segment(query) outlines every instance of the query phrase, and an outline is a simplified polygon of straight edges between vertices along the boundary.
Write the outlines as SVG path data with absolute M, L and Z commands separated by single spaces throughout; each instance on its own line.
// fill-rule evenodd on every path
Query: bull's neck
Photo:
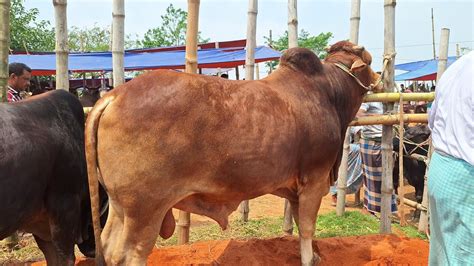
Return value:
M 325 75 L 331 88 L 328 91 L 330 98 L 336 108 L 341 124 L 345 127 L 350 123 L 355 116 L 361 105 L 365 94 L 365 89 L 358 84 L 354 78 L 337 67 L 332 63 L 323 63 Z

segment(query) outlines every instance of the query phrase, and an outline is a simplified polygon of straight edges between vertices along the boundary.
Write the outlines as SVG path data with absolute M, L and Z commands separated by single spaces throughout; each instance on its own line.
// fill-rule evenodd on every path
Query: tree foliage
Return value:
M 320 58 L 325 58 L 326 54 L 325 48 L 327 47 L 330 40 L 333 36 L 332 32 L 321 33 L 316 36 L 311 36 L 310 33 L 302 29 L 298 36 L 298 46 L 307 48 L 311 50 Z M 288 31 L 285 31 L 284 35 L 279 37 L 277 40 L 270 40 L 270 38 L 265 35 L 265 43 L 271 47 L 276 50 L 281 51 L 288 49 Z M 268 63 L 265 65 L 274 69 L 277 64 L 276 60 Z
M 187 20 L 187 12 L 179 8 L 175 8 L 171 3 L 167 8 L 165 14 L 161 16 L 162 21 L 162 25 L 158 27 L 150 29 L 146 32 L 143 38 L 139 43 L 142 47 L 148 48 L 146 47 L 174 46 L 185 45 L 186 36 Z M 207 39 L 202 39 L 199 32 L 198 34 L 199 42 L 204 43 L 210 41 Z
M 69 44 L 69 50 L 72 52 L 93 52 L 110 51 L 111 41 L 111 26 L 100 27 L 96 25 L 90 28 L 79 28 L 74 26 L 69 29 L 69 34 L 68 38 Z M 133 48 L 136 43 L 130 36 L 126 34 L 124 42 L 124 48 L 126 49 Z
M 41 20 L 38 19 L 39 11 L 37 8 L 27 9 L 24 6 L 24 0 L 11 0 L 10 17 L 10 27 L 11 31 L 10 36 L 10 49 L 17 51 L 52 51 L 55 47 L 55 32 L 49 21 Z

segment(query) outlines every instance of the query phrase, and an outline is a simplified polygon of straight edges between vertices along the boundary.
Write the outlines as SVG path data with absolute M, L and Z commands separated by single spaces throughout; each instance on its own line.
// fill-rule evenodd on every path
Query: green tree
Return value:
M 311 36 L 306 30 L 302 29 L 299 34 L 298 39 L 298 46 L 307 48 L 311 50 L 321 59 L 326 57 L 326 53 L 325 48 L 327 47 L 330 40 L 333 36 L 332 32 L 322 33 L 316 36 Z M 266 44 L 270 46 L 275 50 L 282 51 L 288 48 L 288 31 L 285 31 L 284 35 L 279 37 L 277 40 L 270 40 L 270 37 L 264 36 Z M 278 63 L 277 61 L 272 61 L 265 64 L 273 69 L 274 69 Z
M 38 20 L 39 10 L 35 8 L 27 9 L 24 6 L 24 0 L 11 0 L 10 17 L 10 49 L 17 51 L 53 51 L 55 47 L 55 32 L 49 21 L 42 20 Z
M 162 23 L 160 27 L 149 29 L 145 34 L 143 38 L 139 43 L 144 48 L 150 47 L 171 46 L 175 46 L 184 45 L 186 36 L 187 20 L 187 12 L 179 8 L 176 8 L 171 4 L 167 7 L 165 15 L 161 15 Z M 210 40 L 201 38 L 200 33 L 198 33 L 199 42 L 204 43 Z
M 69 50 L 72 52 L 94 52 L 109 51 L 111 43 L 111 26 L 100 27 L 96 25 L 90 28 L 83 28 L 81 29 L 73 26 L 73 27 L 69 29 L 69 34 L 68 38 L 69 44 Z M 132 48 L 136 45 L 136 41 L 132 40 L 130 34 L 125 36 L 124 48 L 127 49 Z

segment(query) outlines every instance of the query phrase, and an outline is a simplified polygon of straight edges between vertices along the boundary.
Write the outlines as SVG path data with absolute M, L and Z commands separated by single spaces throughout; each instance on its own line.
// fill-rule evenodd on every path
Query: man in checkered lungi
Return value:
M 474 265 L 474 50 L 452 64 L 444 73 L 436 86 L 436 96 L 429 114 L 429 126 L 432 132 L 432 141 L 434 152 L 429 163 L 428 184 L 428 189 L 430 216 L 430 246 L 429 265 Z
M 362 133 L 360 141 L 360 150 L 362 158 L 362 165 L 364 174 L 363 178 L 364 192 L 364 206 L 370 213 L 380 213 L 381 209 L 381 195 L 382 173 L 382 156 L 381 149 L 382 125 L 367 125 L 362 128 Z M 383 106 L 381 102 L 369 102 L 362 104 L 358 113 L 358 116 L 369 116 L 383 114 Z M 391 206 L 392 213 L 397 211 L 396 197 L 393 193 Z

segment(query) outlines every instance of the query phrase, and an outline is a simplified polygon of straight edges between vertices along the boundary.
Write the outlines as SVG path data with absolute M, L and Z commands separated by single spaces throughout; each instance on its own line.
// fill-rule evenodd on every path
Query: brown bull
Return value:
M 234 81 L 213 77 L 159 70 L 147 73 L 115 89 L 99 101 L 89 115 L 86 127 L 86 151 L 97 237 L 100 233 L 98 228 L 97 179 L 105 186 L 110 200 L 110 209 L 107 223 L 101 236 L 105 260 L 108 264 L 145 265 L 158 234 L 165 238 L 170 237 L 174 231 L 175 221 L 170 209 L 175 208 L 210 217 L 226 229 L 229 214 L 235 210 L 241 201 L 270 193 L 289 199 L 300 233 L 301 260 L 303 265 L 310 265 L 320 260 L 311 247 L 315 221 L 322 198 L 337 175 L 344 133 L 360 106 L 367 87 L 379 77 L 370 69 L 371 57 L 367 51 L 348 42 L 339 42 L 331 47 L 327 58 L 323 64 L 309 49 L 297 48 L 290 49 L 282 56 L 279 69 L 264 79 L 256 81 Z

